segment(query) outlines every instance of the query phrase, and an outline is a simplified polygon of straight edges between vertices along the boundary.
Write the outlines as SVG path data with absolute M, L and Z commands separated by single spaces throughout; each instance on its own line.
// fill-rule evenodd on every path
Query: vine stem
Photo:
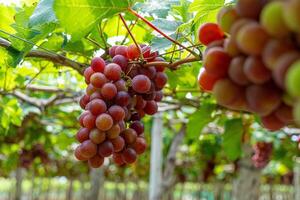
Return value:
M 129 7 L 128 10 L 134 15 L 139 18 L 143 21 L 150 27 L 156 31 L 170 41 L 176 44 L 189 52 L 196 57 L 199 55 L 190 49 L 186 47 L 179 42 L 175 40 L 169 36 L 167 35 L 159 29 L 153 24 L 145 18 Z
M 120 13 L 119 16 L 128 32 L 130 35 L 134 43 L 138 49 L 140 54 L 141 60 L 143 61 L 144 59 L 141 47 L 138 44 L 132 33 L 130 29 L 126 23 L 126 22 L 122 15 Z
M 171 63 L 167 62 L 157 61 L 146 63 L 143 65 L 144 67 L 157 66 L 163 66 L 169 68 L 173 70 L 176 70 L 178 67 L 179 66 L 183 64 L 188 63 L 199 61 L 200 61 L 200 58 L 198 57 L 191 56 L 184 59 L 180 60 L 179 60 L 175 62 Z

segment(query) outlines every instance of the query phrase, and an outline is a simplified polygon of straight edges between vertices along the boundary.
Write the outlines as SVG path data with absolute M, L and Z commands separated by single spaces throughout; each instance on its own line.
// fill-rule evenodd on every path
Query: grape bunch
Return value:
M 199 41 L 207 47 L 204 53 L 203 64 L 204 68 L 200 72 L 198 81 L 201 88 L 205 91 L 212 92 L 219 104 L 232 110 L 252 112 L 259 116 L 264 127 L 272 131 L 276 131 L 288 125 L 296 126 L 300 124 L 300 8 L 300 0 L 277 1 L 259 0 L 238 0 L 235 6 L 231 6 L 223 7 L 218 14 L 217 19 L 218 23 L 207 23 L 202 25 L 199 29 Z
M 112 59 L 105 62 L 102 58 L 98 57 L 93 58 L 91 62 L 91 66 L 84 71 L 85 80 L 87 84 L 86 93 L 80 100 L 80 107 L 85 110 L 79 118 L 81 127 L 76 136 L 77 140 L 81 143 L 75 150 L 75 156 L 78 160 L 87 161 L 91 167 L 96 168 L 101 167 L 104 161 L 104 158 L 112 156 L 114 162 L 117 166 L 134 163 L 138 155 L 142 154 L 146 150 L 147 144 L 144 135 L 144 125 L 141 120 L 146 115 L 154 115 L 158 110 L 158 102 L 162 101 L 163 95 L 162 89 L 167 82 L 167 77 L 164 71 L 164 66 L 156 66 L 144 67 L 143 64 L 155 61 L 164 61 L 164 59 L 158 56 L 158 52 L 152 52 L 150 47 L 145 45 L 138 47 L 134 45 L 127 46 L 114 46 L 110 48 L 109 53 Z
M 35 144 L 31 149 L 27 149 L 23 148 L 20 152 L 19 154 L 19 158 L 20 166 L 28 169 L 31 165 L 33 161 L 37 158 L 41 158 L 40 159 L 43 164 L 48 164 L 50 161 L 47 153 L 46 153 L 42 144 Z
M 272 147 L 273 147 L 272 143 L 261 142 L 257 142 L 254 146 L 254 155 L 252 156 L 252 160 L 255 167 L 258 168 L 264 168 L 269 162 L 271 158 L 272 152 Z

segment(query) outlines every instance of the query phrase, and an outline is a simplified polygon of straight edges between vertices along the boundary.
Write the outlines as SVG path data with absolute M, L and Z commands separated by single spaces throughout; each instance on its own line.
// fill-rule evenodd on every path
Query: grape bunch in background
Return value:
M 252 160 L 255 167 L 258 168 L 264 168 L 269 162 L 271 158 L 273 146 L 272 143 L 262 142 L 257 142 L 254 146 L 254 155 L 252 156 Z
M 165 68 L 161 66 L 144 67 L 142 63 L 146 63 L 154 61 L 164 61 L 159 57 L 157 52 L 152 52 L 150 46 L 140 45 L 139 49 L 136 45 L 127 46 L 113 46 L 109 51 L 112 60 L 105 62 L 101 57 L 95 57 L 91 62 L 91 66 L 86 69 L 84 73 L 85 80 L 87 84 L 86 93 L 80 100 L 80 107 L 85 110 L 79 118 L 81 127 L 76 136 L 77 140 L 81 143 L 75 150 L 75 156 L 78 160 L 87 161 L 91 167 L 96 168 L 102 166 L 105 157 L 111 157 L 116 165 L 121 165 L 134 163 L 137 159 L 137 155 L 144 153 L 147 145 L 144 135 L 144 125 L 141 120 L 146 115 L 154 115 L 158 110 L 158 102 L 162 100 L 163 96 L 162 90 L 167 82 L 167 77 L 164 72 Z
M 204 53 L 204 58 L 203 62 L 204 70 L 200 72 L 199 79 L 199 84 L 203 90 L 212 92 L 219 104 L 232 110 L 252 112 L 259 116 L 264 127 L 272 131 L 278 130 L 287 125 L 300 125 L 300 0 L 277 1 L 257 0 L 238 0 L 235 6 L 230 6 L 222 8 L 218 14 L 218 24 L 208 23 L 202 25 L 199 30 L 199 41 L 207 47 Z
M 49 163 L 50 161 L 50 160 L 46 151 L 45 150 L 43 145 L 41 144 L 34 144 L 30 149 L 22 148 L 22 149 L 19 154 L 19 163 L 21 167 L 26 168 L 28 169 L 36 158 L 40 158 L 41 162 L 45 165 Z

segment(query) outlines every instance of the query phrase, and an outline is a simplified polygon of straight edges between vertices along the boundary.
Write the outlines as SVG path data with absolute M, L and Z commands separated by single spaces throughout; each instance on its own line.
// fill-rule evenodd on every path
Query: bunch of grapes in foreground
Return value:
M 210 23 L 203 24 L 199 30 L 199 39 L 201 43 L 207 46 L 204 56 L 203 62 L 204 68 L 200 73 L 199 78 L 199 83 L 202 89 L 206 91 L 211 91 L 219 104 L 233 110 L 252 112 L 259 116 L 264 127 L 272 131 L 276 131 L 288 125 L 300 125 L 300 9 L 300 0 L 277 1 L 257 0 L 250 1 L 248 0 L 238 0 L 235 6 L 225 7 L 218 14 L 218 24 Z
M 263 168 L 269 163 L 272 153 L 272 147 L 273 147 L 272 143 L 261 142 L 257 142 L 254 146 L 254 155 L 252 156 L 252 160 L 255 167 L 258 168 Z
M 140 49 L 134 45 L 129 46 L 114 46 L 110 49 L 109 53 L 112 58 L 112 61 L 105 61 L 99 57 L 92 58 L 91 65 L 84 71 L 85 80 L 87 84 L 86 93 L 80 100 L 80 106 L 85 110 L 81 115 L 79 120 L 82 127 L 78 132 L 76 136 L 77 140 L 81 143 L 75 150 L 75 155 L 78 160 L 87 161 L 91 167 L 96 168 L 100 167 L 104 163 L 104 158 L 112 156 L 112 159 L 116 165 L 121 165 L 135 163 L 137 156 L 145 151 L 147 145 L 144 136 L 144 126 L 141 120 L 145 115 L 153 115 L 158 111 L 158 107 L 157 103 L 162 100 L 163 96 L 162 90 L 167 82 L 167 77 L 162 66 L 157 66 L 145 67 L 140 63 L 145 63 L 155 61 L 163 61 L 163 59 L 157 56 L 158 52 L 152 52 L 149 46 L 140 45 Z M 142 57 L 139 53 L 142 52 Z

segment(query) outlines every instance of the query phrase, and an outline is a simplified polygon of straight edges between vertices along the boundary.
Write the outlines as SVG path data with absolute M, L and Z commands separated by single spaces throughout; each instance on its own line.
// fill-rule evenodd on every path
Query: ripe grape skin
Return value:
M 127 58 L 121 55 L 117 55 L 113 57 L 112 62 L 115 63 L 121 67 L 122 71 L 126 71 L 128 65 L 128 61 Z
M 277 116 L 273 113 L 267 116 L 263 117 L 262 117 L 261 121 L 262 121 L 263 126 L 267 129 L 271 131 L 277 131 L 284 127 L 285 125 L 281 120 L 277 118 Z
M 218 81 L 217 81 L 213 89 L 213 94 L 215 97 L 218 103 L 223 106 L 229 106 L 235 102 L 238 98 L 242 92 L 242 88 L 228 79 L 222 79 Z
M 81 108 L 84 109 L 85 109 L 86 106 L 89 102 L 90 101 L 90 97 L 89 96 L 85 94 L 85 95 L 82 96 L 79 102 Z
M 160 102 L 163 98 L 163 92 L 160 90 L 155 92 L 155 96 L 154 100 L 157 102 Z
M 231 61 L 231 57 L 225 52 L 223 48 L 218 47 L 214 47 L 210 49 L 209 49 L 207 53 L 204 58 L 203 65 L 207 72 L 213 76 L 220 78 L 222 78 L 226 76 Z
M 267 42 L 269 38 L 268 34 L 267 34 L 261 26 L 257 23 L 251 23 L 245 25 L 241 27 L 237 34 L 237 39 L 236 37 L 237 44 L 241 51 L 242 51 L 247 54 L 252 55 L 261 55 Z
M 112 128 L 107 131 L 107 138 L 109 139 L 113 139 L 119 136 L 119 135 L 121 131 L 119 124 L 116 124 L 112 126 Z
M 90 67 L 89 67 L 85 69 L 84 72 L 85 81 L 88 85 L 90 82 L 90 77 L 93 76 L 91 75 L 95 73 L 93 69 Z
M 161 65 L 155 65 L 156 71 L 159 72 L 164 72 L 165 71 L 165 67 Z M 164 59 L 160 57 L 157 57 L 153 60 L 156 62 L 165 62 L 165 59 Z
M 166 74 L 162 72 L 158 72 L 155 77 L 155 80 L 154 80 L 156 88 L 160 90 L 166 85 L 168 78 Z
M 118 46 L 115 50 L 115 55 L 121 55 L 125 57 L 127 57 L 127 53 L 128 49 L 127 46 Z
M 92 59 L 91 64 L 91 68 L 94 70 L 92 71 L 99 72 L 103 73 L 105 66 L 105 62 L 102 58 L 98 57 L 96 57 Z
M 245 25 L 252 23 L 254 23 L 256 22 L 250 19 L 242 18 L 240 19 L 239 19 L 236 21 L 235 22 L 232 26 L 230 30 L 230 35 L 233 40 L 236 41 L 237 35 L 237 34 L 241 28 Z
M 103 142 L 106 138 L 106 136 L 105 132 L 101 131 L 98 129 L 92 129 L 89 135 L 90 140 L 95 144 L 99 144 Z
M 109 54 L 112 58 L 116 55 L 115 51 L 118 46 L 116 45 L 114 46 L 112 46 L 109 50 Z
M 83 121 L 84 117 L 90 113 L 89 111 L 83 111 L 85 112 L 81 113 L 81 115 L 80 115 L 78 120 L 81 126 L 84 127 Z
M 240 55 L 241 53 L 238 47 L 236 42 L 233 37 L 228 37 L 230 38 L 226 38 L 224 41 L 224 50 L 232 57 L 234 57 Z
M 135 102 L 136 100 L 135 105 L 135 109 L 142 109 L 146 106 L 146 102 L 143 98 L 142 96 L 136 95 L 135 98 Z
M 236 5 L 237 11 L 237 12 L 241 17 L 253 19 L 258 19 L 264 4 L 262 0 L 239 0 Z
M 158 107 L 157 103 L 153 100 L 149 101 L 147 101 L 146 105 L 143 110 L 144 110 L 145 113 L 149 115 L 153 115 L 158 111 Z
M 89 134 L 90 132 L 88 128 L 82 128 L 77 132 L 76 137 L 77 141 L 81 143 L 84 141 L 89 139 Z
M 222 8 L 221 9 L 218 14 L 217 19 L 219 25 L 222 29 L 225 32 L 229 33 L 232 25 L 239 17 L 235 8 L 231 6 L 226 6 Z
M 104 70 L 104 75 L 109 79 L 113 81 L 117 81 L 121 78 L 121 74 L 122 70 L 120 66 L 119 65 L 114 63 L 111 63 L 107 65 L 106 66 Z
M 83 155 L 82 155 L 80 146 L 81 145 L 77 146 L 74 152 L 74 155 L 77 160 L 84 161 L 88 160 L 88 157 L 87 157 Z
M 137 135 L 136 131 L 134 129 L 128 128 L 124 130 L 121 134 L 121 135 L 125 141 L 127 145 L 128 144 L 132 144 L 136 141 Z
M 147 147 L 147 144 L 145 139 L 141 137 L 138 137 L 136 140 L 136 141 L 133 146 L 133 147 L 137 154 L 141 154 L 144 153 Z
M 123 150 L 122 154 L 122 158 L 125 163 L 130 164 L 134 163 L 136 160 L 137 156 L 135 150 L 131 148 L 125 148 L 127 149 Z
M 244 86 L 249 84 L 249 81 L 247 77 L 248 74 L 244 72 L 244 66 L 245 60 L 246 60 L 244 56 L 241 56 L 233 58 L 230 64 L 229 70 L 228 72 L 230 79 L 234 82 L 239 85 Z
M 117 91 L 127 91 L 126 82 L 122 79 L 119 80 L 114 83 L 117 89 Z
M 95 99 L 93 100 L 88 104 L 90 104 L 89 109 L 89 110 L 93 115 L 98 116 L 98 115 L 103 113 L 106 112 L 107 108 L 106 104 L 103 100 L 99 99 Z
M 108 131 L 113 125 L 113 118 L 108 114 L 104 113 L 100 115 L 96 118 L 96 126 L 99 130 L 104 131 Z
M 281 104 L 281 105 L 275 112 L 276 117 L 281 121 L 287 125 L 294 123 L 293 110 L 294 109 L 290 106 L 283 104 Z
M 211 92 L 215 83 L 219 80 L 219 78 L 212 75 L 208 73 L 207 72 L 203 67 L 203 70 L 201 70 L 199 76 L 198 83 L 201 89 L 202 89 L 207 92 Z
M 299 52 L 295 51 L 291 51 L 293 52 L 288 52 L 279 57 L 276 62 L 275 66 L 273 70 L 273 78 L 276 83 L 280 88 L 285 89 L 285 80 L 286 74 L 290 66 L 298 59 L 300 59 L 300 55 Z
M 120 136 L 119 136 L 115 138 L 111 140 L 110 140 L 113 145 L 114 149 L 114 152 L 119 152 L 123 150 L 125 146 L 125 140 Z
M 129 102 L 131 99 L 130 95 L 126 92 L 125 91 L 122 91 L 118 92 L 115 98 L 115 103 L 120 106 L 125 107 L 123 106 L 128 106 L 129 104 Z
M 118 122 L 124 119 L 125 117 L 125 113 L 124 109 L 120 106 L 116 105 L 111 106 L 108 110 L 108 112 L 115 122 Z
M 147 76 L 143 75 L 139 75 L 135 76 L 132 80 L 132 87 L 134 90 L 135 91 L 139 93 L 147 93 L 150 89 L 151 85 L 151 81 L 150 80 Z
M 95 126 L 95 120 L 96 120 L 95 116 L 94 116 L 90 113 L 89 113 L 85 115 L 82 121 L 83 121 L 84 128 L 85 127 L 89 129 L 93 129 Z
M 136 132 L 138 136 L 142 134 L 144 131 L 144 124 L 142 122 L 138 121 L 134 121 L 130 124 L 130 128 L 131 128 L 136 131 Z
M 98 150 L 98 154 L 103 157 L 108 157 L 113 154 L 114 150 L 113 144 L 109 141 L 106 140 L 106 141 L 99 145 Z
M 117 90 L 116 86 L 112 83 L 107 83 L 105 84 L 104 84 L 101 90 L 101 96 L 106 100 L 110 100 L 114 98 L 117 94 Z
M 247 76 L 250 81 L 256 84 L 262 84 L 268 82 L 271 78 L 271 71 L 267 68 L 266 67 L 260 57 L 249 56 L 246 60 L 244 64 L 244 72 Z
M 207 46 L 208 45 L 212 42 L 215 41 L 222 39 L 224 37 L 224 33 L 223 32 L 219 26 L 220 25 L 218 25 L 214 23 L 206 23 L 201 25 L 198 31 L 198 38 L 200 42 L 201 43 Z
M 93 168 L 98 168 L 102 166 L 104 162 L 104 158 L 102 156 L 96 155 L 95 156 L 89 159 L 88 162 L 89 166 Z
M 113 160 L 116 165 L 120 166 L 125 164 L 124 160 L 123 162 L 122 154 L 120 153 L 114 153 L 113 156 Z
M 138 47 L 134 44 L 133 44 L 129 46 L 128 45 L 127 56 L 129 59 L 134 60 L 140 57 L 140 51 Z
M 80 151 L 83 156 L 87 158 L 90 158 L 96 155 L 97 153 L 97 145 L 95 144 L 90 140 L 87 140 L 83 142 L 80 146 Z
M 95 92 L 99 90 L 96 88 L 91 84 L 90 83 L 86 89 L 86 94 L 90 96 Z
M 266 66 L 267 67 L 271 70 L 274 70 L 275 65 L 280 56 L 295 49 L 294 45 L 289 41 L 287 40 L 280 40 L 272 39 L 268 41 L 264 49 L 262 56 L 264 62 Z
M 105 75 L 99 72 L 95 73 L 91 76 L 90 81 L 92 85 L 96 88 L 101 88 L 104 84 L 108 82 L 108 81 Z
M 251 110 L 261 116 L 266 116 L 270 114 L 278 108 L 278 107 L 281 103 L 281 94 L 279 90 L 278 89 L 277 90 L 275 85 L 263 84 L 265 85 L 253 85 L 249 86 L 246 90 L 246 96 L 248 104 Z

